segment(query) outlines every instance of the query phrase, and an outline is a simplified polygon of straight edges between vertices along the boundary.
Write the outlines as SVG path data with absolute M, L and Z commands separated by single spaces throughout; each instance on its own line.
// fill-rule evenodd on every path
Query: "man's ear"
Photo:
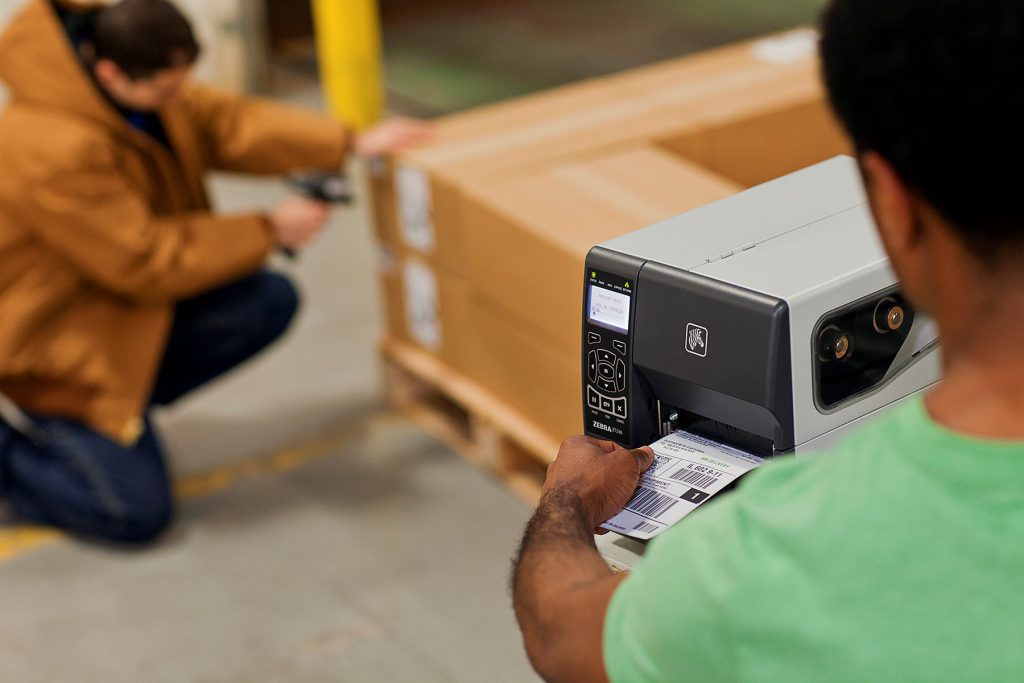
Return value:
M 921 224 L 915 215 L 914 201 L 910 190 L 889 162 L 876 152 L 868 151 L 862 155 L 860 161 L 871 208 L 877 224 L 882 240 L 894 261 L 899 261 L 903 255 L 917 247 L 921 238 Z
M 115 91 L 120 85 L 129 80 L 127 76 L 116 63 L 108 59 L 98 59 L 93 65 L 93 72 L 98 82 L 106 89 Z

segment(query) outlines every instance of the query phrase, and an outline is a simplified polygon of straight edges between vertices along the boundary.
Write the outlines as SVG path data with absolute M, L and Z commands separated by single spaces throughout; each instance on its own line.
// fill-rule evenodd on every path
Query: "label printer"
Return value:
M 583 322 L 583 397 L 585 434 L 631 447 L 649 444 L 675 429 L 685 429 L 761 456 L 826 448 L 848 427 L 937 381 L 941 373 L 935 324 L 914 310 L 903 297 L 874 227 L 855 160 L 837 157 L 725 199 L 596 246 L 586 258 Z

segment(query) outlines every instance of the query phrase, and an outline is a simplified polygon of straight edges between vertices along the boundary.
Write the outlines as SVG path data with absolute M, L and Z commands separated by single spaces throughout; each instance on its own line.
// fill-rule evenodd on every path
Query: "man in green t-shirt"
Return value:
M 654 541 L 629 578 L 612 575 L 595 548 L 591 530 L 624 506 L 653 455 L 647 448 L 630 451 L 581 436 L 565 441 L 548 476 L 538 510 L 527 528 L 513 578 L 515 606 L 529 656 L 539 672 L 550 681 L 1010 681 L 1024 678 L 1024 432 L 1024 136 L 1024 94 L 1020 74 L 1024 58 L 1024 4 L 1016 0 L 833 0 L 823 17 L 822 50 L 825 78 L 834 107 L 854 140 L 877 227 L 909 300 L 937 321 L 943 343 L 945 378 L 924 397 L 911 400 L 851 436 L 828 455 L 775 461 L 750 474 L 735 491 L 711 502 Z

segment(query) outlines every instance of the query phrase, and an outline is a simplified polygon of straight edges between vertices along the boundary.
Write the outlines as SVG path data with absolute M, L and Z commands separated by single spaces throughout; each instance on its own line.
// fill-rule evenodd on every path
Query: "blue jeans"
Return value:
M 132 446 L 123 446 L 77 421 L 50 416 L 31 416 L 47 437 L 37 445 L 0 421 L 0 488 L 17 514 L 36 523 L 60 527 L 76 535 L 132 543 L 149 542 L 169 525 L 175 509 L 163 449 L 147 416 L 143 436 Z M 179 303 L 165 353 L 152 396 L 152 404 L 165 405 L 245 361 L 270 344 L 286 330 L 298 307 L 297 293 L 288 279 L 276 273 L 262 272 Z

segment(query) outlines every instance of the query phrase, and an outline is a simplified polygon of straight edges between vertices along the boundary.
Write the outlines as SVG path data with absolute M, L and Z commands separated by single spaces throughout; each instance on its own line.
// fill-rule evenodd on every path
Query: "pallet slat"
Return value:
M 379 345 L 385 371 L 386 392 L 389 401 L 430 434 L 448 445 L 468 460 L 494 475 L 519 497 L 536 504 L 547 467 L 557 453 L 560 439 L 547 433 L 487 389 L 421 349 L 400 341 L 385 339 Z

